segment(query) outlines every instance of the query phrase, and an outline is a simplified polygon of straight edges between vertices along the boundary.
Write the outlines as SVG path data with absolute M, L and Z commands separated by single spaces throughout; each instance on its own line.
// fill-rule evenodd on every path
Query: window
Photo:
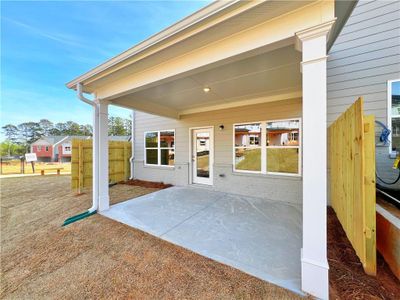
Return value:
M 394 80 L 388 82 L 389 110 L 388 120 L 389 126 L 391 130 L 391 150 L 400 150 L 400 80 Z
M 266 130 L 267 134 L 266 147 L 267 156 L 266 160 L 267 164 L 267 172 L 280 173 L 299 174 L 299 124 L 299 120 L 288 120 L 286 121 L 267 122 Z
M 46 153 L 47 152 L 49 151 L 49 147 L 47 145 L 45 148 Z
M 175 142 L 175 134 L 174 130 L 164 130 L 166 131 L 161 131 L 145 132 L 145 165 L 169 166 L 174 166 Z
M 71 151 L 71 147 L 69 146 L 65 146 L 65 151 Z
M 249 172 L 267 174 L 267 173 L 290 174 L 300 175 L 300 150 L 300 119 L 292 119 L 290 120 L 267 121 L 258 123 L 238 124 L 234 125 L 234 171 L 243 172 Z
M 253 124 L 249 124 L 235 125 L 235 131 L 234 135 L 235 143 L 235 161 L 234 159 L 235 170 L 240 170 L 257 172 L 261 172 L 261 145 L 258 143 L 261 139 L 261 123 L 255 123 Z
M 37 150 L 40 151 L 42 151 L 42 146 L 37 146 Z

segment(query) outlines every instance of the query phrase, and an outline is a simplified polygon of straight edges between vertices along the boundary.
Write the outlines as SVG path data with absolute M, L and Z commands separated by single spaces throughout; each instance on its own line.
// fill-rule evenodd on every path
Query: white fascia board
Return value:
M 221 11 L 241 1 L 237 0 L 231 0 L 229 1 L 215 1 L 194 13 L 172 25 L 148 38 L 136 45 L 116 56 L 110 59 L 89 71 L 67 83 L 66 86 L 71 89 L 75 89 L 77 84 L 82 82 L 123 61 L 134 56 L 159 43 L 167 39 L 172 37 L 182 31 L 203 21 Z M 251 3 L 250 9 L 264 1 L 255 1 L 252 3 L 248 2 L 246 8 Z

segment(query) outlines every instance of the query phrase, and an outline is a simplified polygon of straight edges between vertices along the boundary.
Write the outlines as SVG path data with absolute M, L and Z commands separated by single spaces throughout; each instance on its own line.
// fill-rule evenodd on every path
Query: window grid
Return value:
M 173 150 L 173 151 L 175 155 L 175 130 L 160 130 L 156 131 L 150 131 L 144 132 L 144 164 L 147 166 L 169 167 L 170 168 L 175 166 L 173 165 L 165 165 L 161 164 L 161 150 Z M 161 136 L 161 132 L 173 132 L 173 147 L 161 147 L 161 142 L 160 138 Z M 157 147 L 147 147 L 146 144 L 146 135 L 150 133 L 157 133 Z M 147 150 L 157 150 L 157 164 L 155 164 L 147 163 Z

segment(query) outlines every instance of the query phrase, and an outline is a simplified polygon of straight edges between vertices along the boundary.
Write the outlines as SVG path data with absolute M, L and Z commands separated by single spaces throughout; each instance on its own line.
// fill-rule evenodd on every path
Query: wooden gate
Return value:
M 376 275 L 376 217 L 375 164 L 375 147 L 374 116 L 363 116 L 363 99 L 361 97 L 329 127 L 329 154 L 330 176 L 330 194 L 331 204 L 351 243 L 364 267 L 365 272 L 371 275 Z
M 82 188 L 92 186 L 92 140 L 86 140 L 72 139 L 72 146 L 71 169 L 71 178 L 72 176 L 71 185 L 72 189 L 79 190 Z M 120 182 L 129 179 L 130 173 L 130 164 L 129 160 L 132 154 L 130 142 L 120 141 L 109 141 L 109 178 L 110 182 Z

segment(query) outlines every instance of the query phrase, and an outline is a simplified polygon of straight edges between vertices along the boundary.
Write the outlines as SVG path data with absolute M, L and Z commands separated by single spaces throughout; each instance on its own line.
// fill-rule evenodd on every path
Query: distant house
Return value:
M 91 139 L 91 136 L 44 136 L 35 142 L 31 144 L 31 152 L 37 154 L 38 161 L 43 162 L 71 162 L 72 146 L 72 139 Z M 110 136 L 109 139 L 111 141 L 130 141 L 131 137 L 129 136 Z
M 31 151 L 32 153 L 36 153 L 38 160 L 38 161 L 45 162 L 49 162 L 54 161 L 55 149 L 55 147 L 68 137 L 64 136 L 46 136 L 48 137 L 43 137 L 31 144 Z

